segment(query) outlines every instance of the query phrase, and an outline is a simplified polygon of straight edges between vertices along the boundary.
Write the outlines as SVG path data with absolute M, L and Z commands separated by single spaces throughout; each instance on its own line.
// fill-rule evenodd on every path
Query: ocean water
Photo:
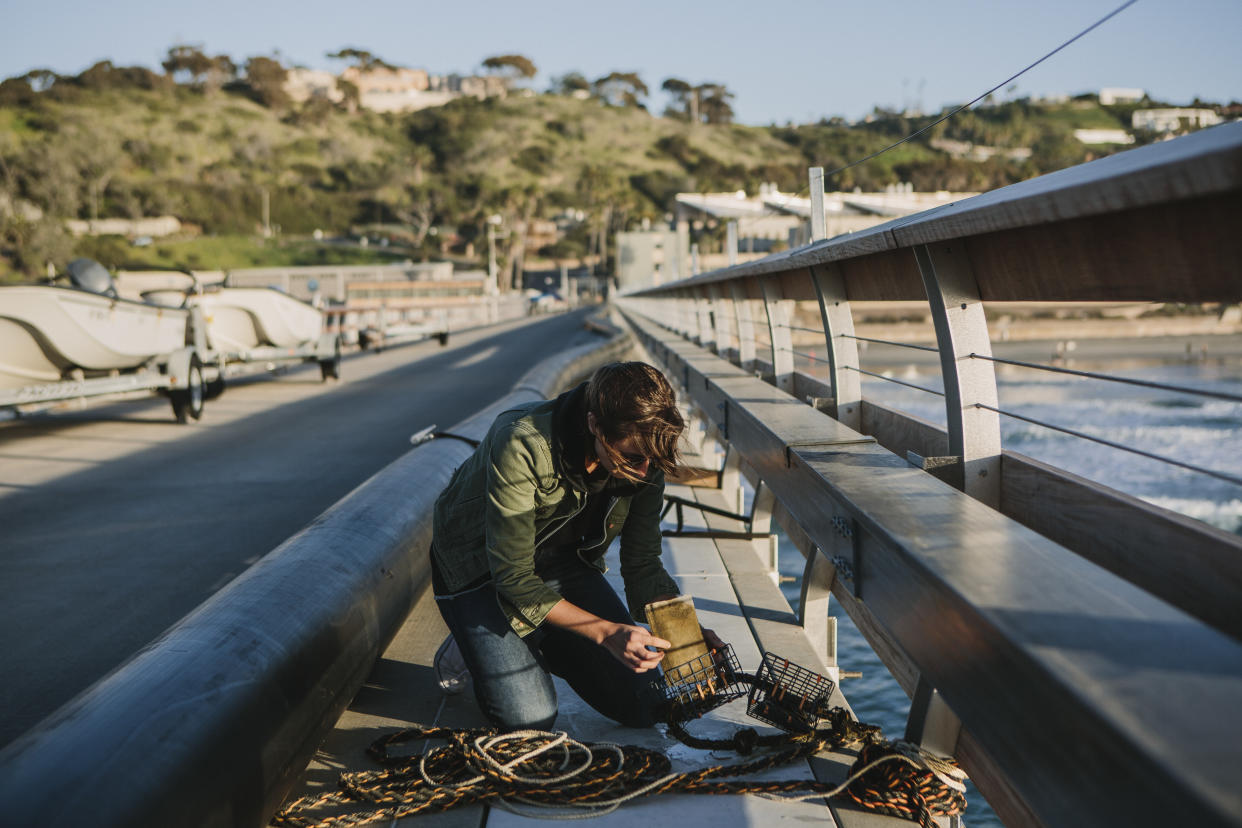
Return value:
M 1234 476 L 1242 476 L 1242 403 L 1061 375 L 1003 369 L 998 372 L 999 407 L 1038 420 Z M 1242 486 L 1169 465 L 1015 419 L 1001 417 L 1003 446 L 1228 531 L 1242 534 Z M 881 726 L 887 738 L 902 738 L 910 702 L 848 617 L 834 605 L 829 611 L 838 618 L 838 658 L 842 669 L 862 671 L 862 678 L 845 680 L 842 688 L 860 720 Z M 1242 359 L 1212 361 L 1072 366 L 1166 384 L 1242 395 Z M 863 395 L 944 426 L 945 418 L 942 397 L 865 377 Z M 791 605 L 797 607 L 802 558 L 787 538 L 780 534 L 780 570 L 789 580 L 781 586 Z M 980 794 L 971 785 L 964 824 L 976 828 L 997 828 L 1002 825 Z M 939 375 L 925 367 L 910 366 L 889 371 L 896 379 L 941 390 Z

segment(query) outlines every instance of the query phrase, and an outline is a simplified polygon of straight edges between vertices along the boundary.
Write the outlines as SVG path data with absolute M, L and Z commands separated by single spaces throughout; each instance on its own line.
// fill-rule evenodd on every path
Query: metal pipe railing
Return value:
M 380 471 L 113 673 L 83 692 L 0 753 L 0 809 L 6 824 L 52 826 L 204 825 L 227 826 L 266 824 L 410 610 L 417 592 L 430 575 L 427 561 L 433 501 L 471 449 L 462 442 L 444 440 L 415 449 Z M 502 409 L 547 395 L 629 350 L 629 335 L 619 333 L 604 344 L 583 346 L 538 364 L 501 401 L 452 428 L 452 432 L 480 438 Z

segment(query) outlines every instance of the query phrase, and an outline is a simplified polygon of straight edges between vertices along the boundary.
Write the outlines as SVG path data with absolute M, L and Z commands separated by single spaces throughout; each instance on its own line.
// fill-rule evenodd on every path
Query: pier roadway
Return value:
M 125 660 L 368 477 L 408 449 L 411 433 L 428 425 L 451 426 L 496 401 L 538 359 L 597 337 L 583 328 L 584 311 L 455 333 L 446 349 L 432 341 L 345 358 L 342 382 L 321 384 L 317 365 L 309 365 L 273 378 L 232 383 L 221 397 L 208 402 L 201 422 L 176 426 L 163 398 L 110 404 L 0 425 L 0 659 L 6 679 L 0 685 L 0 746 L 9 742 Z

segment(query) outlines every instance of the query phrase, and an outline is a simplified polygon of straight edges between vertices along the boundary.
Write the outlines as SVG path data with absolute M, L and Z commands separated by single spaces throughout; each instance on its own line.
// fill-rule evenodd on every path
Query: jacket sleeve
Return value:
M 681 590 L 664 568 L 661 560 L 662 538 L 659 524 L 664 492 L 664 475 L 656 471 L 651 482 L 643 486 L 631 501 L 631 507 L 621 531 L 620 550 L 621 573 L 624 581 L 627 603 L 631 616 L 639 621 L 645 621 L 644 606 L 653 600 L 679 595 Z
M 562 597 L 534 573 L 535 528 L 534 513 L 537 481 L 534 453 L 545 449 L 535 444 L 538 436 L 522 434 L 520 425 L 511 427 L 493 442 L 487 468 L 485 521 L 487 557 L 497 594 L 525 621 L 533 627 L 538 627 Z

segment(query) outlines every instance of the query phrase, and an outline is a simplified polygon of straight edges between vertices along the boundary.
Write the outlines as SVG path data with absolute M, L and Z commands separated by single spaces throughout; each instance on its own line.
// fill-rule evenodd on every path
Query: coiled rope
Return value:
M 747 762 L 673 773 L 666 754 L 640 746 L 575 741 L 563 732 L 523 731 L 503 733 L 487 729 L 412 728 L 385 735 L 371 745 L 367 753 L 385 769 L 342 774 L 339 790 L 294 800 L 273 818 L 272 825 L 323 828 L 356 826 L 483 803 L 543 819 L 572 819 L 604 815 L 632 799 L 666 793 L 717 794 L 754 794 L 767 797 L 802 799 L 844 797 L 864 808 L 918 822 L 924 828 L 933 828 L 933 816 L 961 814 L 965 808 L 963 774 L 954 762 L 929 755 L 912 744 L 885 742 L 875 727 L 854 722 L 842 708 L 832 708 L 827 726 L 808 734 L 761 736 L 748 727 L 726 741 L 693 738 L 679 722 L 670 722 L 670 732 L 692 747 L 735 750 L 746 755 L 759 746 L 775 752 Z M 786 765 L 825 750 L 862 746 L 846 781 L 835 786 L 813 780 L 744 781 L 733 779 Z M 395 745 L 441 739 L 447 744 L 412 756 L 394 753 Z

